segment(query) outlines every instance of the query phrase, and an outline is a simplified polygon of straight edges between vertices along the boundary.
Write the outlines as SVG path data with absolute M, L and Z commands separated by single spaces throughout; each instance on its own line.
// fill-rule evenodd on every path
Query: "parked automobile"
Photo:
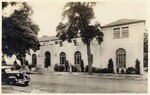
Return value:
M 25 73 L 18 70 L 13 70 L 15 69 L 11 66 L 2 66 L 2 83 L 7 84 L 15 85 L 16 84 L 23 84 L 28 85 L 29 81 L 31 81 L 30 77 Z

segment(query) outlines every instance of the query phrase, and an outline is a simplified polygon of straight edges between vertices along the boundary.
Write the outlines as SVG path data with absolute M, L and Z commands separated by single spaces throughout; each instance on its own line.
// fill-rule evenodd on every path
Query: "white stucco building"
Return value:
M 116 73 L 117 68 L 122 68 L 135 67 L 135 62 L 137 58 L 140 61 L 141 73 L 143 73 L 143 44 L 145 28 L 145 20 L 122 19 L 121 19 L 119 20 L 111 23 L 101 27 L 104 34 L 104 40 L 100 46 L 94 39 L 91 43 L 91 50 L 93 66 L 95 67 L 102 68 L 106 68 L 108 64 L 109 59 L 112 58 L 114 65 L 114 69 Z M 49 36 L 45 36 L 40 38 L 39 39 L 41 45 L 40 50 L 36 52 L 32 52 L 32 56 L 27 56 L 27 60 L 28 60 L 30 64 L 35 64 L 35 66 L 40 66 L 43 68 L 47 67 L 48 64 L 52 68 L 53 68 L 55 64 L 64 64 L 65 60 L 68 60 L 70 64 L 74 65 L 80 63 L 81 58 L 84 62 L 84 66 L 88 65 L 87 58 L 87 52 L 86 45 L 83 44 L 80 38 L 76 38 L 71 41 L 70 43 L 66 41 L 62 42 L 63 41 L 59 40 L 54 36 L 48 37 Z

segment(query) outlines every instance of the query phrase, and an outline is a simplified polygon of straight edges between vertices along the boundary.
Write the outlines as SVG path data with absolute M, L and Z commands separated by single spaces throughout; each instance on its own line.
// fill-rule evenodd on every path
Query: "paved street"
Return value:
M 2 93 L 40 93 L 147 93 L 147 81 L 145 80 L 138 80 L 120 79 L 105 79 L 97 77 L 92 77 L 71 75 L 50 74 L 46 74 L 42 75 L 38 74 L 31 74 L 30 76 L 32 81 L 30 82 L 29 86 L 25 86 L 25 87 L 19 85 L 19 86 L 2 85 Z

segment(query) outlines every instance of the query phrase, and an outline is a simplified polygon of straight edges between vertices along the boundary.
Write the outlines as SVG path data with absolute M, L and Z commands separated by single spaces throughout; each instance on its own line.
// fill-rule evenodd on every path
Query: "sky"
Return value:
M 130 1 L 124 2 L 108 2 L 102 1 L 104 2 L 98 2 L 96 6 L 94 7 L 95 17 L 94 21 L 96 21 L 100 22 L 101 25 L 104 25 L 120 19 L 122 18 L 133 19 L 138 19 L 147 20 L 148 16 L 148 4 L 149 3 L 140 1 L 138 2 L 128 2 Z M 40 29 L 38 37 L 41 37 L 45 35 L 50 36 L 55 35 L 56 33 L 56 28 L 59 23 L 60 22 L 62 21 L 62 17 L 61 15 L 63 11 L 63 7 L 66 2 L 29 2 L 30 6 L 31 5 L 34 12 L 33 15 L 33 20 L 39 25 Z
M 98 0 L 102 2 L 97 2 L 96 6 L 94 7 L 95 19 L 91 22 L 97 21 L 102 25 L 104 25 L 112 22 L 123 18 L 130 19 L 138 19 L 147 20 L 148 18 L 148 2 L 145 1 L 147 0 L 138 0 L 134 1 L 134 0 L 132 2 L 127 0 L 126 1 L 122 0 L 121 1 L 115 0 L 105 1 L 107 0 Z M 27 3 L 32 7 L 33 11 L 32 20 L 38 25 L 39 25 L 40 30 L 38 33 L 38 37 L 47 36 L 51 36 L 56 35 L 56 28 L 59 23 L 60 22 L 62 21 L 62 17 L 63 7 L 65 5 L 66 1 L 59 1 L 58 3 L 58 0 L 54 1 L 55 0 L 41 0 L 43 1 L 36 0 L 36 3 L 35 0 L 27 0 Z M 8 7 L 7 9 L 10 11 L 12 9 Z M 71 0 L 67 0 L 69 1 Z

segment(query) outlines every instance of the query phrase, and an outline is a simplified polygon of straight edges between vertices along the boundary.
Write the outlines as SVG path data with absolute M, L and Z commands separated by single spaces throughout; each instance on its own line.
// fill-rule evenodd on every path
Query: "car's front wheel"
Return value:
M 8 81 L 10 85 L 15 85 L 16 83 L 16 81 L 13 77 L 12 79 L 8 79 L 10 80 Z
M 25 85 L 27 86 L 29 83 L 29 81 L 24 82 Z

